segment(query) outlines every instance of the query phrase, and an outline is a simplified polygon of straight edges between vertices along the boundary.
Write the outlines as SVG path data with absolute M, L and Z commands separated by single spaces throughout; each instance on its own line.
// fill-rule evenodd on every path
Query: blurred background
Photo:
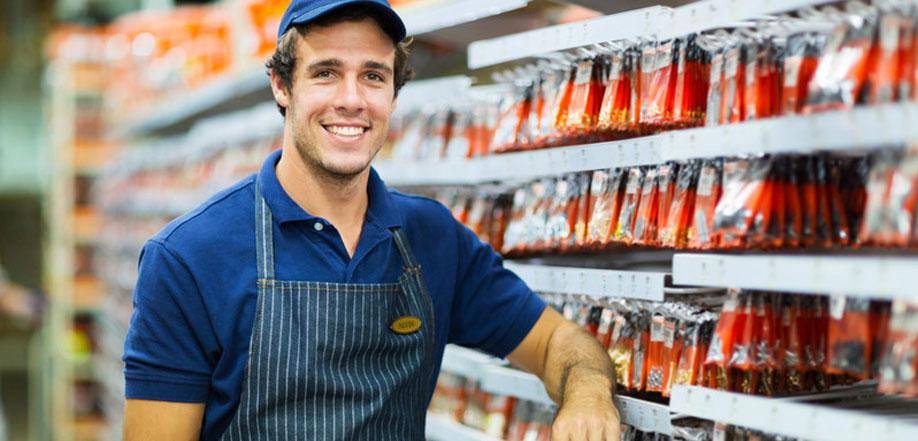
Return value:
M 0 6 L 0 264 L 6 275 L 0 277 L 0 395 L 8 440 L 120 440 L 123 383 L 120 358 L 129 315 L 138 254 L 142 242 L 170 220 L 223 186 L 252 172 L 277 144 L 282 121 L 272 105 L 262 61 L 273 51 L 277 23 L 288 3 L 282 0 L 4 0 Z M 437 1 L 391 1 L 400 11 L 416 11 L 413 63 L 423 79 L 465 71 L 467 42 L 506 33 L 598 16 L 586 0 L 578 5 L 547 1 L 519 1 L 481 11 L 489 19 L 456 27 L 434 13 Z M 635 1 L 603 6 L 606 12 L 632 8 L 650 2 Z M 233 122 L 261 118 L 263 131 L 251 131 Z M 210 135 L 235 128 L 239 133 L 217 137 Z

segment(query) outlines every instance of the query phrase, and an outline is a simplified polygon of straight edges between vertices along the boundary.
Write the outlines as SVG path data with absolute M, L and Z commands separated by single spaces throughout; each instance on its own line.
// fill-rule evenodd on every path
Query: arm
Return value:
M 123 440 L 128 441 L 154 441 L 163 440 L 186 441 L 195 441 L 199 439 L 205 406 L 203 403 L 184 403 L 127 399 L 125 407 Z
M 508 357 L 512 363 L 540 377 L 552 399 L 561 406 L 552 429 L 552 439 L 561 441 L 574 440 L 619 440 L 620 418 L 612 400 L 615 385 L 614 370 L 610 359 L 598 341 L 578 326 L 566 320 L 550 307 L 545 309 L 535 325 L 519 345 Z

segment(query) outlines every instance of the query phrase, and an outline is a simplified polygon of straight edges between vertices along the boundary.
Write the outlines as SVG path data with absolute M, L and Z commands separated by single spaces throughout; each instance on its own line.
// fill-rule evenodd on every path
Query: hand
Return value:
M 620 433 L 621 427 L 620 416 L 612 401 L 611 396 L 582 398 L 567 400 L 559 410 L 552 427 L 552 441 L 617 441 L 621 439 Z

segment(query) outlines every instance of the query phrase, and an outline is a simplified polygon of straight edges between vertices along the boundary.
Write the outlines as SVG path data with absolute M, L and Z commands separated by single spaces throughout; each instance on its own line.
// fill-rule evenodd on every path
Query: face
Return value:
M 373 20 L 369 18 L 359 22 L 344 22 L 324 27 L 311 28 L 297 43 L 297 61 L 291 88 L 288 92 L 278 78 L 272 78 L 272 87 L 278 103 L 286 108 L 286 135 L 307 167 L 335 177 L 349 177 L 357 175 L 365 170 L 386 139 L 390 116 L 395 107 L 393 73 L 395 53 L 395 45 Z

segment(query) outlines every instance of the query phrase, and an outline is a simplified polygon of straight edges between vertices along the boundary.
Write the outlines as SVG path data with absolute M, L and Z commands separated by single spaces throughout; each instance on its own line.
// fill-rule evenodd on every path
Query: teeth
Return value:
M 362 127 L 346 126 L 326 126 L 326 129 L 330 132 L 340 136 L 358 136 L 364 133 L 366 129 Z

